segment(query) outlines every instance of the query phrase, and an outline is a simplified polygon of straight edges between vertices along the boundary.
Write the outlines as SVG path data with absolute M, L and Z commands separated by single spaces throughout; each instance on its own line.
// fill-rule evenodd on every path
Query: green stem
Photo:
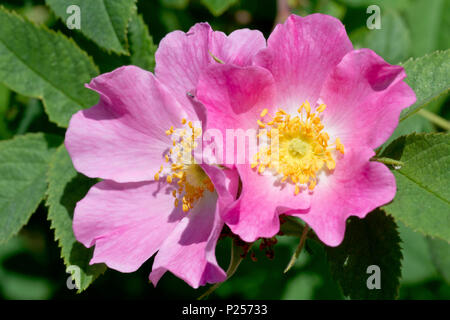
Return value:
M 421 116 L 427 119 L 436 125 L 447 131 L 450 131 L 450 121 L 448 121 L 445 119 L 437 115 L 436 114 L 425 109 L 422 109 L 417 112 L 421 115 Z
M 309 226 L 305 224 L 305 226 L 302 233 L 299 244 L 296 250 L 292 256 L 289 263 L 286 268 L 285 267 L 284 273 L 286 273 L 292 268 L 299 256 L 304 246 L 307 236 L 309 230 Z
M 403 166 L 404 164 L 403 162 L 396 160 L 388 158 L 383 158 L 385 157 L 378 158 L 374 157 L 369 160 L 374 161 L 375 161 L 383 163 L 388 165 L 399 166 Z
M 197 300 L 202 300 L 206 298 L 217 289 L 219 288 L 222 283 L 223 282 L 220 282 L 213 285 L 214 286 L 209 287 L 207 291 L 197 298 Z
M 226 273 L 227 275 L 227 280 L 233 276 L 243 259 L 240 252 L 239 247 L 234 244 L 234 241 L 233 244 L 231 248 L 231 258 L 229 266 Z M 220 287 L 220 285 L 224 282 L 220 282 L 215 284 L 208 288 L 208 290 L 199 297 L 198 296 L 197 300 L 202 300 L 206 298 L 213 292 Z

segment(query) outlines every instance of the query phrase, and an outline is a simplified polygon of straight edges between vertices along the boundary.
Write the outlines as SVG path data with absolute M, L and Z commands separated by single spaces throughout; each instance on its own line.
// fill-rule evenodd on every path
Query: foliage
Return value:
M 213 28 L 228 33 L 239 28 L 259 29 L 268 37 L 278 16 L 276 0 L 37 0 L 21 1 L 3 0 L 0 12 L 0 297 L 11 299 L 39 299 L 73 297 L 75 293 L 66 288 L 66 268 L 77 265 L 81 272 L 77 298 L 102 297 L 142 297 L 197 298 L 200 294 L 172 275 L 165 276 L 155 289 L 146 282 L 151 266 L 151 259 L 135 274 L 121 274 L 107 269 L 105 265 L 89 265 L 93 252 L 76 241 L 72 228 L 73 210 L 95 181 L 77 173 L 63 144 L 65 130 L 73 113 L 96 104 L 99 95 L 85 88 L 85 84 L 100 73 L 109 72 L 122 65 L 133 64 L 150 71 L 154 69 L 157 44 L 167 33 L 176 29 L 187 31 L 195 22 L 208 21 Z M 445 128 L 423 116 L 423 109 L 444 120 L 450 117 L 448 100 L 450 56 L 448 1 L 442 0 L 351 0 L 309 1 L 289 0 L 289 11 L 303 15 L 319 12 L 330 14 L 342 20 L 355 47 L 370 47 L 389 62 L 402 65 L 407 75 L 406 81 L 416 93 L 417 103 L 402 112 L 399 126 L 388 141 L 377 151 L 377 157 L 400 161 L 399 165 L 389 166 L 396 179 L 398 193 L 392 202 L 372 212 L 365 219 L 349 218 L 344 242 L 336 248 L 325 247 L 310 231 L 304 249 L 289 274 L 283 271 L 304 229 L 304 223 L 286 216 L 274 248 L 275 256 L 266 257 L 264 246 L 255 243 L 242 261 L 234 253 L 232 266 L 239 266 L 234 275 L 211 294 L 216 298 L 277 299 L 360 299 L 429 298 L 448 299 L 450 295 L 449 273 L 450 211 L 450 137 Z M 382 27 L 379 31 L 366 29 L 367 5 L 380 5 L 382 16 Z M 377 265 L 382 269 L 381 290 L 369 290 L 366 285 L 368 265 Z M 81 7 L 81 30 L 69 29 L 66 24 L 72 13 L 66 11 L 69 4 Z M 230 238 L 218 243 L 217 257 L 221 266 L 226 267 L 230 261 Z
M 381 210 L 377 209 L 369 214 L 365 219 L 360 219 L 354 216 L 348 220 L 346 236 L 342 244 L 335 248 L 327 248 L 327 255 L 333 276 L 341 286 L 344 294 L 354 299 L 392 299 L 397 298 L 401 273 L 401 261 L 402 257 L 400 245 L 400 239 L 395 222 L 392 217 L 387 215 Z M 368 288 L 367 282 L 372 282 L 368 279 L 371 274 L 377 276 L 376 272 L 380 272 L 379 288 Z M 370 266 L 377 266 L 379 269 L 371 271 Z
M 403 165 L 393 171 L 397 184 L 397 193 L 395 199 L 389 204 L 384 206 L 384 210 L 403 222 L 408 226 L 427 235 L 440 238 L 450 242 L 450 231 L 445 221 L 450 221 L 450 165 L 450 134 L 435 133 L 437 134 L 414 134 L 403 136 L 391 143 L 382 154 L 382 156 L 401 161 Z
M 2 82 L 13 90 L 23 95 L 42 99 L 50 119 L 62 127 L 67 125 L 71 115 L 82 107 L 88 107 L 96 101 L 95 94 L 84 88 L 84 84 L 99 73 L 97 69 L 86 53 L 79 49 L 74 42 L 61 34 L 49 30 L 44 27 L 38 27 L 15 14 L 0 8 L 0 23 L 2 27 L 0 31 L 0 77 Z
M 73 167 L 71 160 L 64 146 L 61 146 L 53 155 L 49 164 L 47 175 L 48 186 L 46 203 L 49 208 L 48 213 L 48 218 L 51 222 L 51 227 L 55 233 L 55 238 L 61 248 L 61 255 L 67 267 L 76 266 L 80 269 L 80 276 L 79 283 L 76 283 L 78 290 L 82 291 L 88 287 L 94 279 L 106 270 L 105 265 L 96 265 L 90 266 L 89 262 L 92 256 L 92 250 L 88 250 L 84 246 L 77 242 L 72 230 L 72 218 L 75 206 L 78 201 L 82 199 L 92 185 L 93 181 L 77 173 Z
M 18 136 L 12 140 L 2 141 L 0 144 L 0 186 L 2 193 L 0 200 L 0 242 L 5 242 L 18 232 L 28 220 L 43 198 L 47 187 L 44 177 L 51 155 L 53 154 L 55 146 L 55 138 L 40 134 L 30 134 L 23 136 Z

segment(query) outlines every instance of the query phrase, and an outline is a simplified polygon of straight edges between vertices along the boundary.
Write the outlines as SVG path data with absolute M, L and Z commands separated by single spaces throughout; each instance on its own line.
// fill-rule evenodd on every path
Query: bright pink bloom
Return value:
M 219 56 L 228 63 L 244 66 L 250 63 L 252 55 L 265 45 L 265 39 L 259 31 L 239 30 L 227 37 L 222 33 L 212 31 L 208 24 L 196 24 L 188 33 L 172 32 L 162 40 L 156 55 L 156 75 L 133 66 L 126 66 L 93 79 L 88 87 L 100 94 L 100 102 L 89 109 L 80 111 L 73 116 L 66 134 L 65 144 L 76 169 L 89 177 L 106 179 L 91 188 L 87 195 L 76 205 L 73 226 L 76 239 L 88 247 L 95 245 L 94 255 L 90 263 L 105 263 L 110 267 L 122 272 L 131 272 L 136 270 L 157 251 L 150 278 L 155 285 L 167 270 L 184 280 L 193 287 L 226 280 L 226 274 L 217 263 L 215 256 L 215 247 L 224 223 L 219 212 L 236 198 L 238 177 L 235 172 L 202 165 L 181 163 L 176 154 L 176 148 L 194 134 L 199 135 L 192 123 L 199 120 L 187 92 L 194 92 L 200 74 L 210 63 L 215 63 L 210 53 Z M 191 133 L 184 138 L 175 138 L 172 134 L 177 127 L 183 127 Z
M 311 226 L 321 240 L 332 247 L 340 244 L 344 236 L 346 220 L 351 214 L 362 218 L 373 209 L 392 200 L 395 194 L 396 188 L 394 176 L 384 164 L 368 161 L 374 154 L 373 150 L 382 144 L 392 133 L 397 125 L 401 110 L 415 103 L 415 94 L 403 80 L 406 76 L 402 67 L 390 65 L 369 49 L 354 50 L 341 21 L 327 15 L 315 14 L 303 18 L 292 14 L 284 24 L 278 25 L 268 39 L 268 45 L 255 56 L 253 66 L 241 67 L 226 65 L 213 65 L 201 76 L 197 89 L 197 97 L 205 105 L 208 115 L 207 127 L 224 129 L 253 128 L 276 129 L 279 133 L 279 157 L 268 163 L 258 159 L 251 159 L 253 165 L 236 165 L 243 183 L 242 195 L 222 217 L 234 233 L 239 234 L 242 239 L 250 242 L 260 237 L 271 237 L 279 231 L 279 214 L 285 213 L 298 216 Z

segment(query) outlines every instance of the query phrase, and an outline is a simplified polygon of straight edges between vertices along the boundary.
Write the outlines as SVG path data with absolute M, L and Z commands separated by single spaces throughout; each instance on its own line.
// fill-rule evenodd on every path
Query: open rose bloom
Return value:
M 394 177 L 384 164 L 369 161 L 375 151 L 392 133 L 397 125 L 400 112 L 415 101 L 414 93 L 404 82 L 405 74 L 402 67 L 390 65 L 370 50 L 354 50 L 343 26 L 336 18 L 316 14 L 303 18 L 293 15 L 283 24 L 276 27 L 267 42 L 259 31 L 238 30 L 228 36 L 211 30 L 208 24 L 196 24 L 188 33 L 172 32 L 162 40 L 157 51 L 155 75 L 133 66 L 123 67 L 93 79 L 87 87 L 100 93 L 99 104 L 73 115 L 66 137 L 65 144 L 76 169 L 89 177 L 101 179 L 76 206 L 73 227 L 76 238 L 87 247 L 96 246 L 91 263 L 103 263 L 121 272 L 133 272 L 156 253 L 150 278 L 155 285 L 166 271 L 170 271 L 193 287 L 226 280 L 226 274 L 216 262 L 215 246 L 225 224 L 244 241 L 252 242 L 261 237 L 272 237 L 279 232 L 279 214 L 295 215 L 307 223 L 326 245 L 337 246 L 344 238 L 346 219 L 352 215 L 363 217 L 375 208 L 392 200 L 396 189 Z M 249 155 L 247 163 L 217 166 L 222 163 L 203 163 L 197 152 L 197 144 L 203 131 L 211 129 L 225 133 L 231 129 L 264 129 L 266 137 L 278 142 Z M 239 179 L 243 189 L 238 193 Z
M 251 242 L 260 237 L 273 237 L 279 230 L 279 214 L 289 214 L 299 217 L 308 224 L 325 244 L 336 247 L 343 240 L 347 218 L 352 215 L 362 218 L 374 209 L 391 201 L 397 191 L 394 176 L 384 164 L 369 161 L 374 155 L 374 150 L 390 137 L 398 123 L 400 112 L 415 102 L 415 95 L 411 88 L 403 81 L 406 75 L 402 67 L 390 65 L 369 49 L 354 50 L 343 25 L 337 18 L 319 14 L 314 14 L 303 18 L 292 14 L 283 25 L 278 25 L 269 37 L 267 47 L 255 55 L 252 66 L 213 65 L 201 76 L 197 88 L 197 96 L 207 109 L 207 127 L 225 131 L 229 129 L 250 128 L 265 130 L 271 141 L 266 149 L 250 155 L 245 164 L 235 164 L 242 182 L 242 194 L 223 217 L 228 226 L 245 241 Z
M 87 247 L 96 246 L 91 263 L 106 263 L 109 267 L 122 272 L 133 272 L 157 252 L 149 280 L 156 284 L 167 269 L 193 287 L 226 280 L 226 273 L 218 266 L 215 255 L 215 246 L 224 224 L 221 212 L 236 198 L 238 183 L 236 171 L 220 170 L 214 166 L 204 166 L 184 157 L 201 132 L 201 128 L 194 125 L 200 121 L 195 110 L 196 103 L 186 94 L 194 90 L 200 74 L 210 63 L 216 63 L 209 52 L 218 52 L 226 62 L 243 66 L 251 64 L 252 54 L 265 46 L 265 39 L 259 31 L 239 30 L 227 36 L 220 32 L 213 32 L 208 24 L 196 24 L 187 34 L 177 31 L 169 34 L 161 41 L 156 57 L 156 75 L 136 67 L 126 66 L 93 79 L 87 87 L 100 93 L 100 102 L 89 109 L 78 112 L 72 118 L 66 135 L 65 144 L 76 169 L 89 177 L 105 179 L 93 187 L 75 209 L 73 227 L 76 238 Z

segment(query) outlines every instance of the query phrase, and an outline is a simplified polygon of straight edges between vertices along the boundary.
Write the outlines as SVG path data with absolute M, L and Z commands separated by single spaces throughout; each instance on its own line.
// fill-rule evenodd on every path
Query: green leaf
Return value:
M 70 40 L 63 35 L 49 30 L 44 27 L 39 28 L 15 14 L 6 11 L 0 6 L 0 81 L 14 91 L 26 96 L 42 99 L 50 120 L 63 127 L 67 126 L 71 115 L 82 108 L 91 107 L 98 99 L 97 94 L 85 88 L 84 84 L 97 75 L 98 71 L 90 58 Z
M 450 2 L 445 0 L 444 4 L 442 18 L 440 28 L 439 30 L 450 30 L 450 15 L 444 13 L 450 12 Z M 438 36 L 438 49 L 443 50 L 447 50 L 450 46 L 450 33 L 448 32 L 437 32 Z
M 439 239 L 434 239 L 428 238 L 428 243 L 433 261 L 440 274 L 443 276 L 447 283 L 450 283 L 450 245 L 449 243 Z
M 438 51 L 420 58 L 415 59 L 411 59 L 402 64 L 407 75 L 406 81 L 415 92 L 417 100 L 415 104 L 408 108 L 402 111 L 400 118 L 400 122 L 416 112 L 421 108 L 448 91 L 450 87 L 450 77 L 448 76 L 450 73 L 450 49 L 445 51 Z
M 136 0 L 46 0 L 46 2 L 56 14 L 59 17 L 65 22 L 74 13 L 67 13 L 67 8 L 72 5 L 77 5 L 80 9 L 80 23 L 81 27 L 80 31 L 88 38 L 92 40 L 102 48 L 118 53 L 128 55 L 127 32 L 127 27 L 132 15 L 136 10 Z
M 208 9 L 214 16 L 219 16 L 222 14 L 239 0 L 201 0 L 201 1 Z
M 47 186 L 45 175 L 51 156 L 60 140 L 59 138 L 40 134 L 29 134 L 15 137 L 13 140 L 0 141 L 0 243 L 5 242 L 14 235 L 25 225 L 44 197 Z
M 291 216 L 283 215 L 281 219 L 280 218 L 281 223 L 280 228 L 280 235 L 293 236 L 299 237 L 302 235 L 304 227 L 304 223 L 301 222 L 301 220 Z
M 419 114 L 415 114 L 403 121 L 399 123 L 399 124 L 389 139 L 382 145 L 381 149 L 385 150 L 384 149 L 391 143 L 396 139 L 404 135 L 414 133 L 431 132 L 435 131 L 433 126 L 429 121 Z
M 381 7 L 383 9 L 402 9 L 410 5 L 410 0 L 394 0 L 396 1 L 388 0 L 341 0 L 341 2 L 349 6 L 354 7 L 366 7 L 366 8 L 371 5 L 377 5 Z M 382 18 L 383 20 L 383 15 Z
M 336 247 L 327 247 L 326 251 L 332 275 L 341 287 L 344 295 L 354 299 L 393 299 L 397 297 L 399 286 L 399 281 L 401 274 L 401 261 L 402 257 L 400 245 L 400 239 L 395 222 L 392 217 L 387 215 L 381 210 L 378 209 L 368 214 L 366 218 L 362 219 L 355 217 L 351 217 L 347 222 L 346 232 L 344 240 L 340 246 Z M 379 267 L 380 285 L 380 289 L 368 289 L 368 282 L 372 283 L 368 278 L 376 274 L 367 267 L 375 265 Z
M 399 221 L 397 221 L 399 229 L 400 237 L 402 240 L 402 252 L 403 256 L 402 265 L 402 273 L 401 286 L 406 285 L 414 285 L 435 279 L 437 275 L 436 269 L 433 264 L 426 236 L 412 230 Z
M 189 0 L 160 0 L 161 3 L 165 6 L 169 8 L 182 9 L 186 8 L 189 3 Z
M 4 118 L 9 105 L 11 95 L 11 91 L 5 86 L 1 84 L 0 85 L 0 115 L 2 116 L 0 120 L 4 120 L 2 119 Z
M 314 291 L 321 287 L 323 281 L 320 275 L 313 273 L 301 273 L 294 277 L 290 278 L 287 282 L 287 287 L 280 300 L 314 300 Z
M 399 123 L 393 134 L 391 136 L 380 148 L 380 151 L 384 150 L 388 145 L 401 136 L 413 133 L 427 133 L 436 132 L 436 129 L 432 122 L 419 113 L 416 113 Z M 442 107 L 445 102 L 447 97 L 446 95 L 442 95 L 442 96 L 433 101 L 426 105 L 423 109 L 435 113 L 439 113 Z
M 432 1 L 426 0 L 417 0 L 410 3 L 410 4 L 405 10 L 405 16 L 408 23 L 412 38 L 412 57 L 419 57 L 438 49 L 438 37 L 440 33 L 439 30 L 442 19 L 446 14 L 444 10 L 444 0 L 436 0 Z
M 382 24 L 381 29 L 370 30 L 365 27 L 366 35 L 363 47 L 369 48 L 373 50 L 387 61 L 394 64 L 399 62 L 409 57 L 409 55 L 411 40 L 409 31 L 402 17 L 395 11 L 388 11 L 382 15 Z
M 446 101 L 448 97 L 448 94 L 443 94 L 438 98 L 434 100 L 425 106 L 424 109 L 436 114 L 440 114 Z
M 11 91 L 7 87 L 0 83 L 0 140 L 5 139 L 9 139 L 12 135 L 8 128 L 7 119 L 7 112 L 9 108 L 10 99 L 11 95 Z
M 318 10 L 316 10 L 317 12 L 333 16 L 341 20 L 344 18 L 347 8 L 341 4 L 338 3 L 334 1 L 326 1 L 328 2 L 323 2 L 318 4 L 319 6 Z
M 72 228 L 72 221 L 74 209 L 77 202 L 83 198 L 95 181 L 77 173 L 73 167 L 72 162 L 64 146 L 61 146 L 53 156 L 51 160 L 50 167 L 47 175 L 49 186 L 47 193 L 48 197 L 46 203 L 49 208 L 48 214 L 48 218 L 51 222 L 51 227 L 55 232 L 55 238 L 61 248 L 61 255 L 66 266 L 78 266 L 80 269 L 80 281 L 76 285 L 80 292 L 84 290 L 101 274 L 106 270 L 106 266 L 102 264 L 88 265 L 94 250 L 86 248 L 76 240 Z
M 131 63 L 142 68 L 146 70 L 153 71 L 155 64 L 155 57 L 154 57 L 157 47 L 154 43 L 152 38 L 149 33 L 148 29 L 141 15 L 134 15 L 129 25 L 129 36 L 131 56 Z
M 52 298 L 56 285 L 48 279 L 41 277 L 37 277 L 24 270 L 12 269 L 8 262 L 22 256 L 30 256 L 32 253 L 32 246 L 27 242 L 31 240 L 26 238 L 26 236 L 21 235 L 17 235 L 0 246 L 0 291 L 3 299 L 12 300 L 47 300 Z
M 393 171 L 397 185 L 397 192 L 393 201 L 382 208 L 412 229 L 433 237 L 438 237 L 450 242 L 450 134 L 436 133 L 429 134 L 412 134 L 398 138 L 387 147 L 381 156 L 401 161 L 405 164 L 399 169 Z
M 44 278 L 40 278 L 24 274 L 17 273 L 9 270 L 6 272 L 0 269 L 0 278 L 3 297 L 7 300 L 48 300 L 52 298 L 52 287 L 48 280 Z

